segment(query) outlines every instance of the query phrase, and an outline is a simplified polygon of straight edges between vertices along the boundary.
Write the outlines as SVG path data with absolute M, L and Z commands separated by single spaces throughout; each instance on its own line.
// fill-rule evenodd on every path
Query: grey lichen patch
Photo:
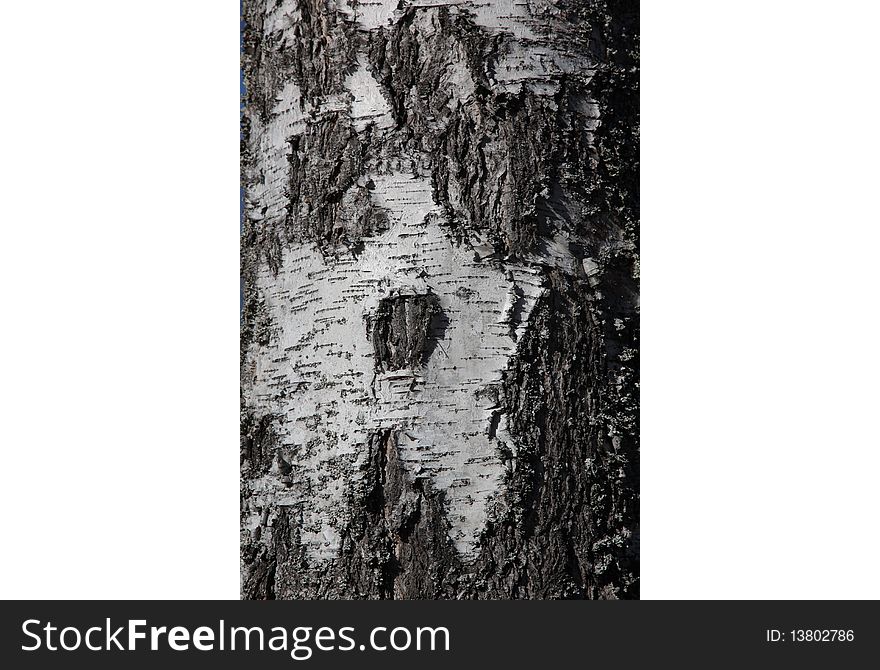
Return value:
M 407 368 L 419 368 L 432 350 L 433 322 L 442 313 L 438 296 L 431 294 L 397 295 L 381 299 L 374 313 L 368 317 L 368 328 L 373 347 L 375 363 L 378 371 L 385 372 Z

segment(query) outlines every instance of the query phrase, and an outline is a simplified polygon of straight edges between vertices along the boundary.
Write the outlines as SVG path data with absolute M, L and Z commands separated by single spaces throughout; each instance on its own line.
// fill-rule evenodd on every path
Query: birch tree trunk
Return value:
M 638 3 L 606 0 L 245 0 L 243 66 L 247 90 L 243 114 L 242 169 L 245 203 L 243 243 L 241 523 L 242 598 L 638 598 L 638 211 Z

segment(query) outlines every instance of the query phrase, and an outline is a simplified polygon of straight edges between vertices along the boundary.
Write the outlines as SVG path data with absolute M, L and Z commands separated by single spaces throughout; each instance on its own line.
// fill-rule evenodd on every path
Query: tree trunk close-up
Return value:
M 633 0 L 243 0 L 242 68 L 245 88 L 242 107 L 241 558 L 241 597 L 248 599 L 630 599 L 639 598 L 638 303 L 638 3 Z

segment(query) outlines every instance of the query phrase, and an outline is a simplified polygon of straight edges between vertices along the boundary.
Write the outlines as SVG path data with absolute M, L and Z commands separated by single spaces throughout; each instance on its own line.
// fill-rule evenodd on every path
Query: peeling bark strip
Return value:
M 638 598 L 638 3 L 600 0 L 244 0 L 244 71 L 247 90 L 242 126 L 242 177 L 244 186 L 241 480 L 242 597 L 254 598 Z

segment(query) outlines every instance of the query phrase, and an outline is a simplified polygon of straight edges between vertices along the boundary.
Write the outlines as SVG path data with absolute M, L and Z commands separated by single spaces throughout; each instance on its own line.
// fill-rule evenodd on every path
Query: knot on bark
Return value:
M 373 346 L 377 371 L 382 372 L 419 367 L 427 360 L 434 348 L 437 337 L 445 328 L 438 297 L 433 294 L 419 294 L 417 295 L 400 295 L 383 298 L 369 321 L 369 333 Z

